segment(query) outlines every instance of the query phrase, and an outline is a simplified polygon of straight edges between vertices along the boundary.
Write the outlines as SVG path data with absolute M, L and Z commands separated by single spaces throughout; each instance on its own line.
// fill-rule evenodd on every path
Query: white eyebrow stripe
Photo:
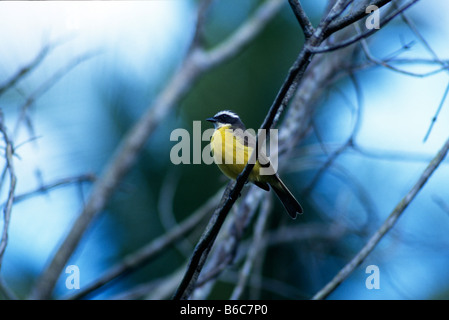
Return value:
M 231 111 L 227 110 L 223 111 L 221 111 L 217 113 L 214 117 L 217 117 L 221 115 L 227 115 L 234 118 L 238 119 L 240 117 L 237 114 Z

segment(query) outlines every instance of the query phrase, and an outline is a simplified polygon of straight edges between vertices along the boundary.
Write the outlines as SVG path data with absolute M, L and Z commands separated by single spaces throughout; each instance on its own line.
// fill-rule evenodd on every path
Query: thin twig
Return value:
M 16 137 L 21 124 L 25 119 L 29 109 L 38 98 L 46 92 L 73 69 L 83 62 L 93 57 L 99 53 L 96 52 L 89 52 L 78 56 L 73 59 L 68 63 L 59 69 L 49 78 L 45 81 L 33 92 L 29 95 L 24 103 L 19 107 L 20 113 L 15 125 L 13 132 L 13 137 Z M 35 135 L 30 127 L 31 135 L 33 138 Z
M 360 43 L 367 59 L 374 64 L 382 66 L 395 72 L 409 76 L 420 78 L 428 77 L 440 73 L 448 68 L 444 66 L 434 70 L 423 73 L 417 73 L 401 69 L 394 66 L 386 60 L 381 60 L 374 57 L 371 53 L 368 45 L 365 39 L 360 39 Z M 356 25 L 357 31 L 361 34 L 360 28 Z M 395 60 L 390 60 L 390 62 L 395 62 Z
M 18 81 L 22 79 L 39 65 L 49 53 L 53 46 L 49 45 L 46 45 L 42 47 L 42 48 L 33 60 L 29 63 L 20 69 L 15 75 L 10 78 L 7 82 L 0 86 L 0 96 L 9 89 L 13 87 Z
M 309 50 L 313 53 L 317 54 L 320 53 L 331 52 L 348 46 L 358 42 L 359 41 L 370 36 L 381 29 L 372 28 L 374 29 L 369 29 L 362 33 L 354 36 L 339 43 L 326 46 L 322 47 L 309 47 Z M 384 19 L 381 23 L 384 26 L 394 19 L 396 17 L 406 10 L 414 4 L 420 0 L 412 0 L 400 8 Z
M 440 64 L 441 68 L 440 70 L 448 70 L 448 61 L 442 61 L 435 52 L 430 45 L 422 35 L 411 20 L 407 16 L 405 13 L 401 13 L 402 20 L 406 23 L 409 28 L 423 45 L 433 58 L 435 62 L 436 60 Z M 431 118 L 431 123 L 424 137 L 423 142 L 426 142 L 432 130 L 434 125 L 436 122 L 443 105 L 448 93 L 449 87 L 449 83 L 446 88 L 441 101 L 432 119 Z
M 173 297 L 174 300 L 186 299 L 195 288 L 196 282 L 215 239 L 216 238 L 221 227 L 224 222 L 229 211 L 221 210 L 228 203 L 231 196 L 231 192 L 235 189 L 236 182 L 230 181 L 227 186 L 220 202 L 208 224 L 205 231 L 198 242 L 195 248 L 183 278 L 176 291 Z
M 340 285 L 365 259 L 374 249 L 384 236 L 392 229 L 399 218 L 408 206 L 415 198 L 418 193 L 424 186 L 428 180 L 438 167 L 446 156 L 449 150 L 449 138 L 440 150 L 428 165 L 415 184 L 393 210 L 384 222 L 352 260 L 344 267 L 338 273 L 328 284 L 311 298 L 315 300 L 324 299 Z
M 449 92 L 449 81 L 442 96 L 440 103 L 433 117 L 432 118 L 431 123 L 424 137 L 423 142 L 426 142 L 438 118 L 438 116 L 445 102 Z
M 8 240 L 8 232 L 10 221 L 15 189 L 17 180 L 15 174 L 14 169 L 13 158 L 14 150 L 12 142 L 9 138 L 6 127 L 4 125 L 3 113 L 0 116 L 0 131 L 3 135 L 3 139 L 6 145 L 5 149 L 5 153 L 6 167 L 9 174 L 9 186 L 8 197 L 3 212 L 3 228 L 0 245 L 0 268 L 1 270 L 4 254 L 7 246 Z
M 302 7 L 299 0 L 289 0 L 289 3 L 295 16 L 301 27 L 303 31 L 306 40 L 310 38 L 313 34 L 315 30 L 311 22 Z
M 87 182 L 92 182 L 96 180 L 95 175 L 89 173 L 76 176 L 64 178 L 55 181 L 47 184 L 43 184 L 34 190 L 19 194 L 15 195 L 13 200 L 15 204 L 16 203 L 25 200 L 38 194 L 41 194 L 53 189 L 67 185 L 80 183 Z M 8 203 L 6 202 L 0 206 L 4 206 Z
M 321 176 L 344 151 L 353 146 L 356 137 L 359 131 L 361 124 L 362 96 L 361 89 L 354 75 L 352 73 L 350 76 L 356 92 L 357 101 L 356 114 L 354 125 L 350 136 L 343 145 L 330 155 L 325 163 L 318 171 L 314 176 L 306 189 L 304 193 L 308 195 L 315 186 L 319 180 Z

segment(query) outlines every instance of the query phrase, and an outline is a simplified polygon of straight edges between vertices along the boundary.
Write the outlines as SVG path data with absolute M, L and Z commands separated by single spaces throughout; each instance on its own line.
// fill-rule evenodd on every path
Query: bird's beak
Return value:
M 208 121 L 214 123 L 218 121 L 216 119 L 212 117 L 213 118 L 207 118 L 206 121 Z

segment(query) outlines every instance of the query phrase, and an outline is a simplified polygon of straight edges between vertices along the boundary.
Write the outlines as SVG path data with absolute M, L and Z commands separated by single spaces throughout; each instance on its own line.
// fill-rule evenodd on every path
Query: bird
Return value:
M 256 145 L 256 137 L 248 131 L 240 118 L 235 112 L 228 110 L 224 110 L 216 113 L 213 117 L 205 119 L 214 124 L 214 131 L 211 138 L 210 145 L 214 161 L 222 172 L 228 177 L 235 180 L 245 167 Z M 269 158 L 261 151 L 258 150 L 258 158 L 247 180 L 265 191 L 273 190 L 292 219 L 296 219 L 297 215 L 303 213 L 302 207 L 272 167 Z M 261 174 L 262 168 L 269 169 L 271 165 L 271 171 L 267 170 L 268 174 Z

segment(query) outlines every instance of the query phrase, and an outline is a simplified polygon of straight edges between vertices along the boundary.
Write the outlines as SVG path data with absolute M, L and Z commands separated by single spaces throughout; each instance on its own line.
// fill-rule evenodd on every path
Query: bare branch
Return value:
M 387 61 L 391 60 L 392 63 L 397 61 L 389 59 L 381 60 L 374 57 L 371 53 L 368 46 L 366 39 L 360 39 L 360 43 L 365 54 L 368 60 L 373 63 L 384 67 L 398 73 L 406 75 L 415 77 L 422 78 L 434 75 L 448 69 L 444 66 L 431 71 L 424 73 L 417 73 L 397 68 Z M 359 30 L 359 34 L 361 34 L 360 28 L 356 24 L 356 28 Z
M 88 173 L 82 175 L 64 178 L 60 179 L 48 184 L 44 184 L 34 190 L 24 193 L 15 195 L 13 200 L 15 204 L 16 203 L 25 200 L 38 194 L 41 194 L 53 189 L 67 185 L 80 183 L 87 182 L 93 182 L 97 178 L 92 174 Z M 4 207 L 7 203 L 2 204 Z
M 442 109 L 443 106 L 449 92 L 449 83 L 448 83 L 442 97 L 439 105 L 433 117 L 432 118 L 431 123 L 424 137 L 423 142 L 426 142 L 437 120 L 439 114 Z
M 127 256 L 120 262 L 105 272 L 100 278 L 84 287 L 75 294 L 67 298 L 72 300 L 82 298 L 98 289 L 120 276 L 131 272 L 144 265 L 156 257 L 171 245 L 175 243 L 184 237 L 190 232 L 213 210 L 222 194 L 223 190 L 220 190 L 203 205 L 194 212 L 186 219 L 170 230 L 152 241 L 137 251 Z
M 369 29 L 362 33 L 358 35 L 356 35 L 337 44 L 334 44 L 322 47 L 309 47 L 309 50 L 313 53 L 317 54 L 318 53 L 322 53 L 334 51 L 348 46 L 358 42 L 362 39 L 369 37 L 380 29 Z M 412 0 L 394 12 L 384 19 L 381 23 L 384 26 L 407 9 L 414 4 L 420 0 Z
M 33 60 L 28 64 L 23 67 L 13 76 L 4 84 L 0 86 L 0 96 L 5 92 L 12 87 L 20 80 L 33 70 L 41 63 L 51 50 L 52 46 L 48 45 L 46 45 L 42 47 L 42 48 Z
M 328 159 L 325 163 L 318 171 L 312 179 L 309 185 L 305 190 L 306 196 L 314 188 L 320 177 L 344 151 L 353 146 L 355 139 L 360 128 L 361 123 L 362 95 L 360 87 L 354 75 L 351 75 L 351 79 L 354 85 L 356 93 L 357 101 L 356 114 L 356 118 L 353 129 L 350 136 L 345 143 L 332 154 L 330 155 Z
M 0 116 L 0 132 L 2 133 L 4 142 L 6 143 L 5 152 L 6 168 L 9 173 L 10 182 L 7 201 L 3 211 L 3 228 L 0 245 L 0 267 L 1 269 L 4 254 L 7 246 L 8 240 L 8 232 L 12 209 L 16 184 L 17 181 L 14 170 L 13 158 L 14 150 L 12 143 L 7 133 L 7 129 L 4 125 L 3 113 Z
M 384 222 L 352 260 L 343 268 L 340 271 L 328 284 L 315 295 L 312 299 L 316 300 L 325 298 L 338 287 L 338 285 L 346 279 L 365 259 L 374 249 L 384 236 L 392 229 L 399 218 L 408 206 L 414 199 L 418 193 L 424 186 L 428 180 L 444 159 L 449 151 L 449 138 L 440 150 L 428 165 L 415 184 L 393 210 Z
M 62 269 L 77 246 L 88 225 L 102 211 L 119 184 L 134 164 L 148 138 L 162 121 L 176 105 L 179 100 L 186 94 L 202 74 L 236 55 L 240 51 L 261 32 L 266 24 L 279 10 L 282 0 L 268 0 L 239 28 L 222 44 L 208 52 L 197 46 L 190 50 L 180 69 L 176 72 L 171 80 L 145 113 L 124 137 L 96 182 L 84 208 L 65 239 L 56 252 L 52 260 L 39 279 L 30 296 L 33 299 L 41 299 L 49 297 Z
M 332 7 L 327 15 L 322 19 L 313 36 L 307 42 L 290 69 L 283 83 L 260 128 L 261 132 L 265 132 L 272 127 L 274 121 L 278 118 L 284 107 L 289 101 L 304 75 L 306 69 L 310 63 L 313 55 L 308 49 L 308 47 L 320 45 L 324 40 L 325 31 L 333 19 L 341 15 L 346 8 L 352 1 L 338 0 Z M 237 178 L 232 190 L 227 189 L 229 196 L 220 206 L 217 210 L 218 221 L 216 225 L 211 227 L 214 233 L 212 236 L 204 237 L 196 247 L 183 280 L 174 295 L 174 299 L 187 299 L 194 286 L 205 260 L 223 222 L 228 213 L 237 199 L 252 170 L 257 159 L 257 152 L 256 148 L 252 153 L 244 169 Z M 264 137 L 259 134 L 256 138 L 256 144 L 263 142 L 259 139 Z M 211 243 L 204 243 L 207 239 Z
M 362 1 L 358 2 L 358 7 L 346 15 L 335 20 L 331 22 L 325 33 L 325 37 L 336 32 L 337 31 L 343 29 L 357 21 L 361 20 L 369 14 L 366 11 L 366 9 L 369 5 L 373 5 L 380 8 L 392 1 L 390 0 L 376 0 L 374 1 Z
M 315 30 L 307 15 L 303 9 L 301 4 L 299 0 L 289 0 L 289 3 L 292 9 L 292 10 L 296 17 L 303 31 L 306 40 L 312 36 L 315 31 Z
M 21 124 L 25 120 L 28 110 L 39 97 L 46 92 L 62 78 L 66 75 L 73 69 L 81 63 L 91 58 L 98 53 L 89 52 L 76 57 L 64 66 L 56 71 L 52 76 L 41 84 L 32 94 L 28 96 L 26 100 L 19 109 L 20 109 L 20 114 L 16 122 L 13 132 L 14 132 L 13 136 L 16 137 Z M 31 136 L 35 136 L 33 132 Z
M 440 64 L 441 68 L 440 70 L 448 70 L 448 61 L 442 61 L 431 47 L 424 37 L 423 37 L 414 24 L 407 16 L 405 13 L 401 13 L 402 19 L 412 31 L 418 39 L 424 46 L 433 58 L 435 62 L 436 60 Z M 441 101 L 432 119 L 431 118 L 431 123 L 427 132 L 424 137 L 423 142 L 426 142 L 432 130 L 434 125 L 436 122 L 443 105 L 448 93 L 449 87 L 449 83 L 446 88 Z

